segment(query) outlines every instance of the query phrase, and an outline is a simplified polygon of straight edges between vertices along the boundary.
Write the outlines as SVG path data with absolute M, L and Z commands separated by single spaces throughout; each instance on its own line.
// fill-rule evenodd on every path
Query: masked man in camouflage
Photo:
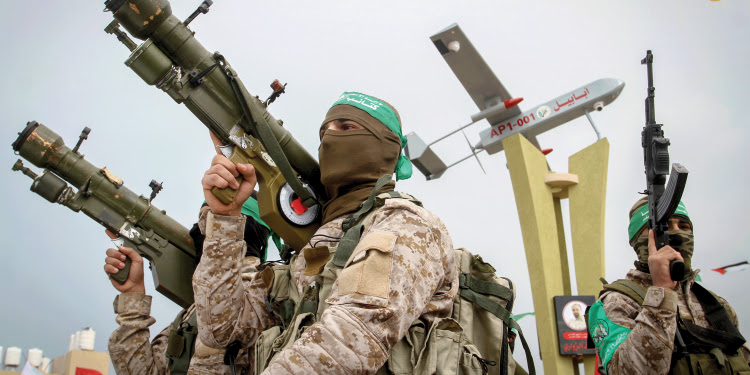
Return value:
M 636 269 L 629 272 L 625 279 L 606 285 L 599 299 L 589 310 L 589 332 L 596 346 L 604 368 L 608 374 L 740 374 L 750 370 L 750 353 L 744 339 L 738 330 L 738 320 L 734 309 L 722 298 L 705 289 L 695 281 L 698 270 L 691 271 L 691 259 L 693 252 L 693 226 L 682 201 L 669 222 L 669 244 L 657 251 L 652 230 L 647 230 L 648 214 L 648 200 L 643 197 L 630 210 L 629 242 L 637 254 Z M 669 262 L 678 259 L 684 261 L 686 272 L 684 280 L 674 281 L 670 279 Z
M 132 259 L 132 263 L 127 280 L 122 284 L 111 280 L 113 286 L 122 293 L 115 298 L 114 306 L 119 326 L 111 335 L 108 346 L 114 368 L 118 374 L 203 374 L 230 374 L 230 368 L 223 363 L 224 351 L 208 347 L 196 339 L 197 333 L 196 320 L 194 316 L 195 304 L 179 313 L 175 321 L 158 333 L 151 341 L 149 327 L 156 322 L 150 315 L 151 296 L 145 294 L 143 258 L 131 248 L 120 246 L 119 250 L 107 249 L 104 270 L 109 273 L 115 273 L 124 267 L 125 255 Z M 251 196 L 242 207 L 240 212 L 247 222 L 244 233 L 246 251 L 242 260 L 246 269 L 251 269 L 265 259 L 268 239 L 273 234 L 268 227 L 259 217 L 257 200 Z M 197 259 L 201 258 L 204 238 L 196 223 L 190 233 L 196 247 Z M 238 362 L 239 373 L 251 373 L 248 362 Z M 106 231 L 111 238 L 116 238 L 115 234 Z M 204 205 L 202 211 L 209 208 Z M 175 336 L 178 330 L 180 334 Z
M 384 365 L 393 346 L 406 335 L 408 329 L 418 318 L 428 324 L 436 319 L 450 316 L 458 283 L 452 243 L 444 224 L 433 214 L 408 199 L 389 199 L 369 220 L 353 253 L 346 262 L 330 292 L 330 297 L 319 302 L 322 311 L 314 324 L 308 327 L 271 361 L 263 373 L 284 374 L 372 374 Z M 306 266 L 307 260 L 336 246 L 343 233 L 342 221 L 361 207 L 383 175 L 395 173 L 398 180 L 411 176 L 411 164 L 401 151 L 405 143 L 398 112 L 385 101 L 359 93 L 344 93 L 329 110 L 320 128 L 319 157 L 322 181 L 329 199 L 323 208 L 322 225 L 291 265 L 292 294 L 304 295 L 322 283 L 320 266 Z M 242 278 L 243 230 L 246 221 L 239 215 L 239 206 L 253 188 L 256 178 L 252 165 L 234 165 L 222 156 L 217 156 L 202 180 L 204 191 L 210 210 L 202 214 L 199 223 L 206 236 L 203 258 L 194 275 L 194 288 L 198 313 L 199 337 L 208 347 L 223 348 L 236 341 L 243 347 L 255 347 L 260 334 L 268 328 L 278 325 L 279 320 L 267 303 L 269 281 L 259 274 L 252 278 Z M 212 187 L 228 187 L 239 188 L 235 204 L 224 205 L 211 194 Z M 378 192 L 392 192 L 396 183 L 389 180 Z M 237 185 L 235 178 L 240 173 L 244 179 Z

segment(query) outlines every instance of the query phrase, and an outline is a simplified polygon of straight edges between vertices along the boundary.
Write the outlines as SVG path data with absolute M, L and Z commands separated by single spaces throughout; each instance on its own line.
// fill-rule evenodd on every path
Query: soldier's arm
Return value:
M 439 221 L 429 222 L 419 215 L 406 209 L 391 208 L 387 205 L 376 214 L 374 223 L 367 229 L 333 288 L 331 296 L 327 301 L 330 306 L 322 315 L 319 322 L 307 329 L 297 341 L 274 360 L 264 374 L 373 374 L 386 362 L 391 347 L 404 336 L 412 323 L 420 316 L 435 316 L 450 310 L 458 284 L 452 244 L 445 228 Z
M 611 292 L 593 306 L 589 312 L 589 329 L 608 374 L 667 374 L 670 367 L 676 327 L 677 293 L 672 290 L 653 286 L 648 288 L 642 307 L 627 296 L 615 292 Z
M 153 341 L 149 343 L 150 337 L 149 327 L 156 322 L 150 315 L 151 296 L 138 292 L 131 293 L 123 293 L 117 296 L 114 303 L 115 312 L 118 314 L 116 320 L 119 326 L 110 337 L 108 346 L 112 362 L 117 374 L 166 374 L 167 364 L 165 354 L 167 339 L 167 329 L 163 330 Z
M 199 338 L 206 346 L 219 349 L 225 348 L 234 341 L 240 341 L 245 347 L 253 345 L 257 337 L 270 322 L 271 318 L 266 310 L 265 297 L 267 289 L 262 279 L 247 276 L 244 282 L 242 275 L 242 261 L 245 255 L 244 227 L 246 219 L 244 216 L 229 216 L 215 215 L 209 211 L 204 211 L 198 224 L 205 235 L 203 254 L 193 276 L 193 286 L 197 311 Z

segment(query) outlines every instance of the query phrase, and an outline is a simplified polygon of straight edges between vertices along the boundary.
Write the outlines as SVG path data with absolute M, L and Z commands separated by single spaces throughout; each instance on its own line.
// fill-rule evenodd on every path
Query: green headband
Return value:
M 258 223 L 266 228 L 270 231 L 269 236 L 274 243 L 278 250 L 281 251 L 282 245 L 280 237 L 260 218 L 258 201 L 252 197 L 249 197 L 242 206 L 241 213 L 247 216 L 253 217 Z M 265 263 L 265 259 L 267 252 L 263 254 L 263 260 Z
M 643 229 L 647 225 L 649 218 L 649 213 L 648 204 L 645 204 L 636 211 L 633 214 L 630 219 L 630 223 L 628 229 L 630 243 Z M 689 220 L 689 216 L 684 204 L 681 200 L 673 215 L 678 215 L 683 216 Z
M 269 226 L 260 218 L 259 211 L 259 206 L 257 200 L 251 197 L 249 197 L 242 206 L 241 211 L 242 214 L 248 216 L 253 217 L 255 220 L 257 222 L 268 229 L 271 230 Z
M 371 96 L 355 92 L 345 92 L 335 101 L 331 107 L 338 105 L 349 105 L 364 111 L 384 125 L 399 137 L 402 150 L 407 145 L 407 139 L 402 133 L 401 125 L 399 118 L 391 107 L 383 101 Z M 395 171 L 397 180 L 401 180 L 410 178 L 412 174 L 412 164 L 402 152 L 399 156 Z

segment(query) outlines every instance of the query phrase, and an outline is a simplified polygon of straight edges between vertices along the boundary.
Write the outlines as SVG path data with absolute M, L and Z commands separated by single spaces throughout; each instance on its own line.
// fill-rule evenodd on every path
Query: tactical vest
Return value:
M 524 372 L 514 361 L 512 355 L 512 342 L 517 331 L 524 347 L 531 374 L 535 374 L 534 364 L 521 329 L 511 315 L 516 290 L 510 280 L 496 276 L 493 267 L 465 249 L 454 249 L 459 276 L 459 291 L 455 297 L 452 317 L 435 320 L 429 327 L 419 319 L 408 329 L 406 336 L 392 347 L 387 362 L 376 374 L 475 374 L 498 373 L 505 375 Z M 266 301 L 269 312 L 276 315 L 281 324 L 263 331 L 255 343 L 255 373 L 260 374 L 282 350 L 292 345 L 301 335 L 305 328 L 317 322 L 328 306 L 325 301 L 330 295 L 335 282 L 358 243 L 363 232 L 373 221 L 375 213 L 390 199 L 406 199 L 421 206 L 420 202 L 408 194 L 393 192 L 374 195 L 387 180 L 381 179 L 359 211 L 346 219 L 342 225 L 344 233 L 337 247 L 307 247 L 303 253 L 306 263 L 305 275 L 318 275 L 318 281 L 299 294 L 293 282 L 291 270 L 299 254 L 292 255 L 288 264 L 276 264 L 263 268 L 260 275 L 271 286 Z
M 185 316 L 189 309 L 183 309 L 176 317 L 170 327 L 166 351 L 166 356 L 168 360 L 168 367 L 170 375 L 182 375 L 187 374 L 191 358 L 194 352 L 198 332 L 197 327 L 197 314 L 194 308 L 186 321 Z
M 745 340 L 730 319 L 729 309 L 721 303 L 715 295 L 697 283 L 693 283 L 691 290 L 696 296 L 703 309 L 712 328 L 704 328 L 695 324 L 689 319 L 683 320 L 677 311 L 677 328 L 685 344 L 676 342 L 671 364 L 670 374 L 704 375 L 749 374 L 750 368 L 740 350 Z M 639 284 L 627 279 L 620 279 L 610 284 L 606 284 L 600 293 L 600 297 L 604 292 L 615 291 L 628 296 L 642 306 L 647 290 Z

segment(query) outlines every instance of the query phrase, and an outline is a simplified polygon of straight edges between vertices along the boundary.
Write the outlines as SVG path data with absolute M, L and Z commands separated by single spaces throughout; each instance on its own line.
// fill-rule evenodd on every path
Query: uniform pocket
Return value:
M 429 374 L 448 375 L 463 374 L 470 375 L 487 373 L 487 361 L 483 361 L 477 347 L 467 339 L 461 326 L 453 319 L 447 318 L 436 320 L 426 333 L 423 323 L 419 322 L 411 327 L 405 337 L 392 348 L 387 365 L 390 372 L 397 375 L 404 374 Z
M 396 235 L 390 232 L 370 232 L 359 242 L 337 280 L 339 296 L 358 294 L 385 299 L 381 301 L 367 301 L 370 303 L 386 307 L 390 289 L 390 282 L 393 259 L 393 251 L 396 239 Z
M 697 362 L 697 368 L 695 372 L 696 375 L 723 375 L 727 373 L 724 369 L 719 367 L 719 363 L 713 358 L 700 358 Z
M 314 323 L 316 317 L 311 313 L 304 313 L 296 316 L 290 326 L 281 333 L 281 327 L 277 326 L 270 328 L 262 333 L 256 342 L 256 354 L 255 373 L 260 374 L 273 360 L 277 355 L 285 349 L 292 346 L 307 328 Z
M 386 366 L 390 374 L 399 375 L 413 374 L 417 359 L 424 347 L 425 338 L 426 332 L 424 323 L 419 321 L 410 327 L 405 336 L 392 347 L 389 356 Z
M 439 327 L 435 329 L 434 339 L 432 351 L 436 360 L 435 374 L 442 375 L 464 374 L 469 375 L 486 373 L 483 369 L 483 365 L 480 354 L 475 345 L 468 341 L 459 326 L 455 321 L 451 321 L 449 327 Z M 455 325 L 459 327 L 458 330 L 454 329 Z
M 185 339 L 180 329 L 171 328 L 169 334 L 168 338 L 168 342 L 166 351 L 165 356 L 170 359 L 175 359 L 181 356 L 182 353 L 185 348 Z
M 267 367 L 271 360 L 274 353 L 272 350 L 273 343 L 281 334 L 281 326 L 274 326 L 262 332 L 258 338 L 255 345 L 255 374 L 260 374 Z

